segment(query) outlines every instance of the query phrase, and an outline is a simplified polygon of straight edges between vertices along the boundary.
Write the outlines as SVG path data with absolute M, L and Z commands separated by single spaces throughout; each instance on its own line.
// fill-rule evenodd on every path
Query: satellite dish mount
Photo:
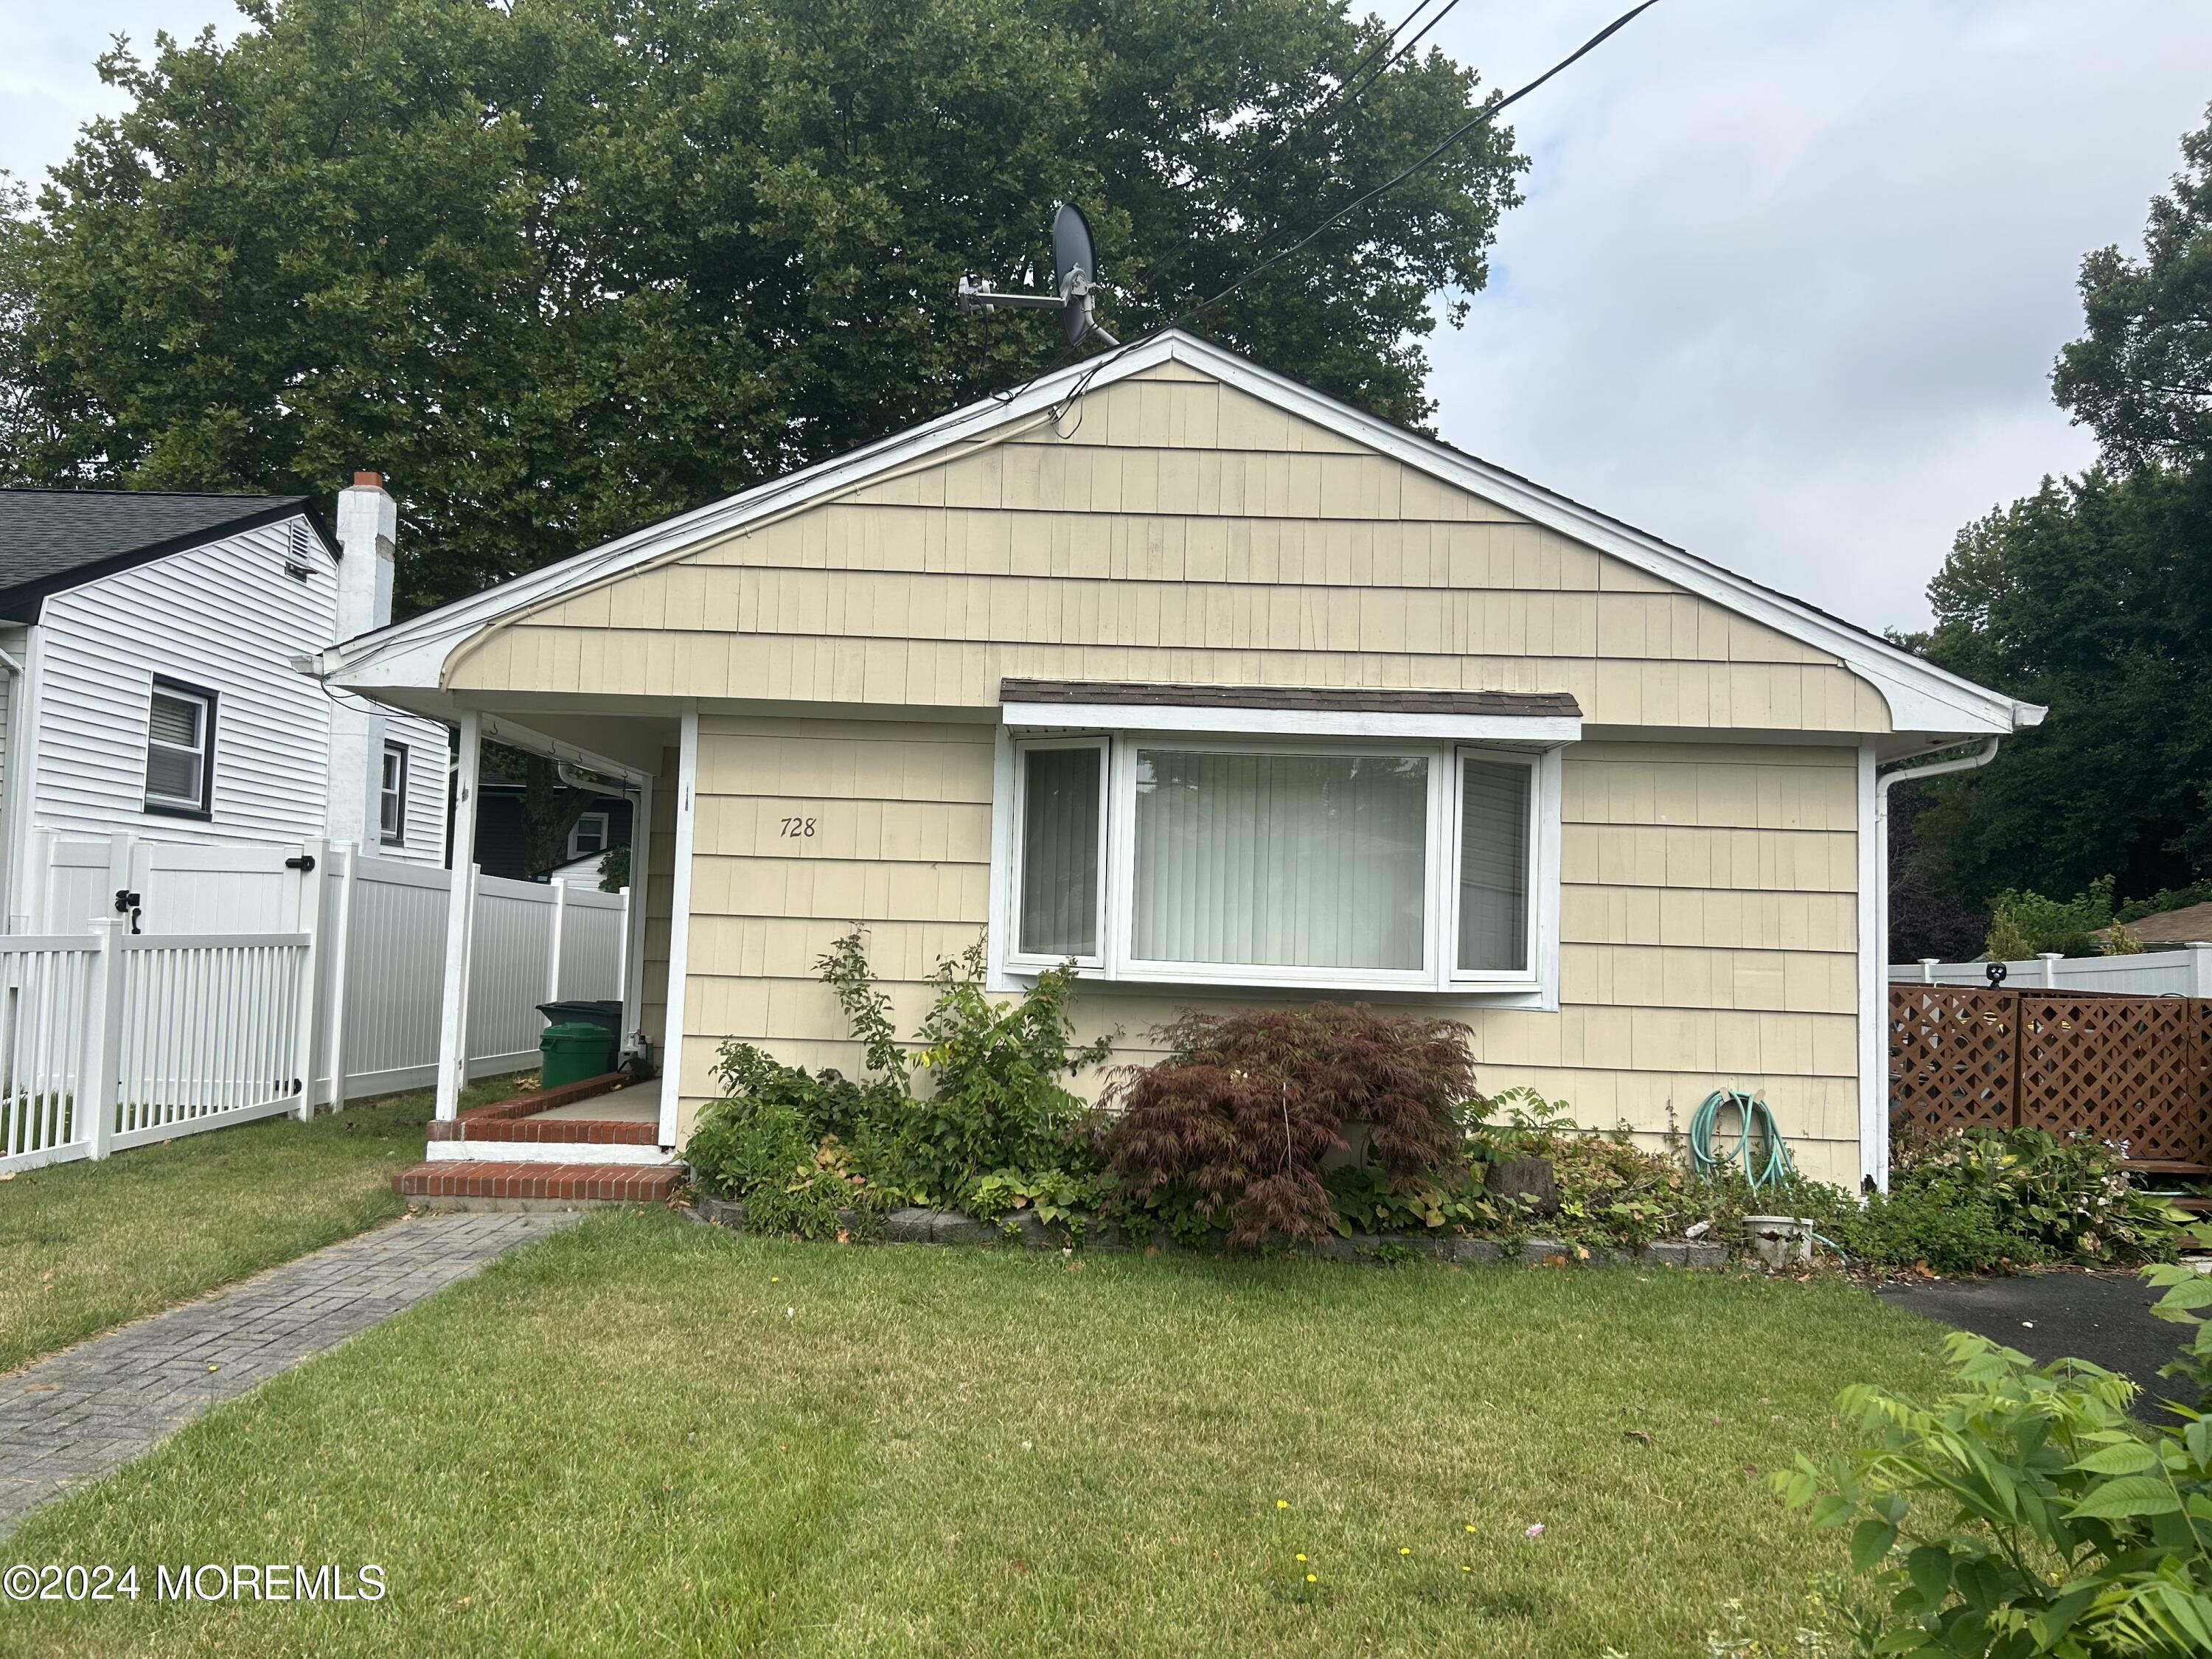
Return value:
M 1087 335 L 1095 333 L 1110 347 L 1120 343 L 1094 319 L 1097 264 L 1093 238 L 1085 216 L 1073 203 L 1057 204 L 1052 227 L 1055 293 L 992 291 L 963 275 L 958 287 L 958 307 L 966 314 L 988 314 L 1001 307 L 1059 310 L 1062 314 L 1064 330 L 1070 347 L 1079 345 Z

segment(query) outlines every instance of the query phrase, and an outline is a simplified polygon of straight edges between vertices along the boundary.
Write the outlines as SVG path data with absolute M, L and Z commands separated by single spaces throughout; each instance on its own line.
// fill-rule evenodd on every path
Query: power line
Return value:
M 1165 326 L 1176 327 L 1230 296 L 1246 283 L 1301 251 L 1343 219 L 1401 185 L 1451 149 L 1468 135 L 1583 58 L 1659 1 L 1642 0 L 1534 79 L 1489 104 L 1421 158 L 1382 185 L 1371 189 L 1328 216 L 1290 246 L 1254 265 L 1218 292 L 1187 309 Z
M 1359 88 L 1347 101 L 1354 101 L 1382 79 L 1431 32 L 1455 8 L 1461 0 L 1447 0 L 1445 3 L 1419 31 L 1398 49 L 1366 84 Z
M 1367 70 L 1391 47 L 1398 37 L 1430 3 L 1431 0 L 1419 0 L 1412 12 L 1388 33 L 1358 65 L 1327 94 L 1313 112 L 1316 118 L 1364 75 Z

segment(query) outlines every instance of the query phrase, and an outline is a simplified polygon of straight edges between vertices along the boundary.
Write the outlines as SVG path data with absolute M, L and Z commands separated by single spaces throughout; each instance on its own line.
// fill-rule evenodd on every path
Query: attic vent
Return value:
M 287 573 L 304 580 L 307 573 L 304 567 L 311 556 L 312 532 L 305 517 L 296 517 L 289 522 L 288 562 Z

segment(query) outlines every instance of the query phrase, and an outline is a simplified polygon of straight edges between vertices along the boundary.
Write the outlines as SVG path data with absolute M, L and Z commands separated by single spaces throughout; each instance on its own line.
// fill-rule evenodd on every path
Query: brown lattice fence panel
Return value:
M 2124 1144 L 2131 1158 L 2212 1164 L 2212 1000 L 1896 984 L 1891 994 L 1891 1100 L 1893 1116 L 1919 1127 L 1936 1129 L 2015 1122 Z
M 1890 1097 L 1893 1115 L 1925 1130 L 2008 1123 L 2012 1121 L 2016 1059 L 2014 995 L 1975 988 L 1942 986 L 1894 985 L 1891 988 Z

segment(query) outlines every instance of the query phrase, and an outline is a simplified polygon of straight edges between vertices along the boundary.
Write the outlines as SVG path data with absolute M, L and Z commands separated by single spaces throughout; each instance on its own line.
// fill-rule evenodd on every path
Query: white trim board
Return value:
M 1234 735 L 1442 740 L 1548 748 L 1580 739 L 1582 723 L 1577 717 L 1259 708 L 1205 705 L 1010 703 L 1003 705 L 1003 721 L 1013 731 L 1133 731 Z
M 1316 425 L 1504 507 L 1691 592 L 1834 656 L 1881 691 L 1898 731 L 1998 734 L 2039 724 L 2045 710 L 1981 687 L 1839 620 L 1462 452 L 1392 426 L 1196 337 L 1172 329 L 1039 380 L 1004 402 L 991 398 L 899 434 L 617 539 L 475 596 L 318 653 L 317 672 L 355 690 L 441 689 L 454 651 L 481 629 L 580 590 L 682 553 L 696 544 L 802 508 L 919 463 L 933 464 L 964 446 L 994 443 L 1042 422 L 1079 385 L 1098 390 L 1170 362 L 1181 362 Z

